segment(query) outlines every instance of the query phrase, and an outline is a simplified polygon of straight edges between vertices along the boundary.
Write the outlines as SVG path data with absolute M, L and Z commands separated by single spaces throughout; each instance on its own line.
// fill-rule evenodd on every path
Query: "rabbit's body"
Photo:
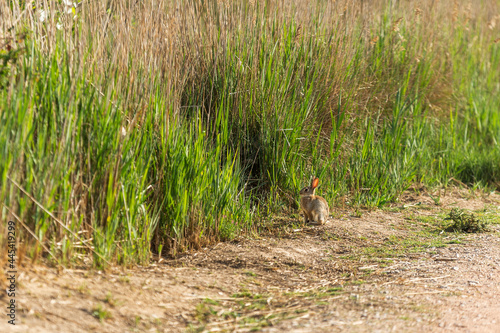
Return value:
M 310 186 L 303 188 L 300 192 L 300 204 L 302 209 L 304 213 L 304 224 L 309 222 L 319 224 L 324 224 L 328 218 L 329 214 L 329 209 L 327 201 L 321 196 L 314 195 L 315 189 L 318 185 L 319 179 L 315 177 Z

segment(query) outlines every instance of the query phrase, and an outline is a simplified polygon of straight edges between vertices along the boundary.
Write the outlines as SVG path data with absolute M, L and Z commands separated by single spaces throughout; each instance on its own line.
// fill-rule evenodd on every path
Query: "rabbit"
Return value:
M 327 219 L 329 215 L 329 207 L 327 202 L 324 198 L 320 196 L 314 195 L 315 189 L 318 187 L 319 179 L 315 177 L 312 181 L 311 186 L 304 187 L 300 192 L 300 204 L 302 209 L 304 213 L 304 223 L 308 223 L 308 222 L 321 225 L 325 224 Z

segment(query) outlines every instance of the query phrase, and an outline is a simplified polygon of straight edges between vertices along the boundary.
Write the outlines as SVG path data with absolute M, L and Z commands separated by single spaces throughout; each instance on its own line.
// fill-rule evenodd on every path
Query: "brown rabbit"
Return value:
M 327 201 L 321 196 L 314 195 L 315 190 L 318 186 L 319 180 L 318 178 L 314 178 L 310 186 L 303 188 L 300 192 L 300 204 L 302 209 L 304 213 L 304 223 L 308 223 L 308 222 L 321 225 L 325 223 L 329 215 L 329 209 Z

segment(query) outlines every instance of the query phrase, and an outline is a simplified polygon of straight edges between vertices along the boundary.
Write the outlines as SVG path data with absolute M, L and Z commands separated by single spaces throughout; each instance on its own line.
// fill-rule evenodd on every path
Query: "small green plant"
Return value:
M 352 217 L 361 218 L 362 218 L 363 214 L 358 208 L 355 208 L 355 210 L 352 215 Z
M 120 276 L 118 280 L 119 282 L 124 283 L 128 283 L 130 282 L 130 278 L 127 276 Z
M 79 289 L 77 289 L 80 294 L 85 294 L 90 295 L 90 289 L 88 287 L 86 283 L 84 283 L 77 288 Z
M 211 316 L 215 316 L 218 312 L 213 309 L 213 307 L 208 304 L 204 302 L 200 303 L 196 306 L 196 314 L 195 316 L 198 321 L 202 323 L 208 321 Z
M 440 206 L 441 204 L 440 199 L 441 201 L 441 194 L 440 191 L 436 197 L 434 197 L 430 192 L 429 195 L 430 197 L 433 201 L 436 206 Z
M 106 295 L 105 299 L 103 300 L 111 306 L 114 307 L 116 305 L 116 301 L 113 297 L 111 293 L 112 292 L 108 292 Z
M 483 219 L 477 217 L 472 213 L 468 213 L 461 209 L 457 208 L 453 208 L 448 215 L 444 220 L 446 221 L 448 220 L 453 222 L 444 228 L 445 231 L 452 232 L 459 232 L 474 233 L 483 232 L 488 230 L 487 222 Z
M 246 271 L 244 274 L 250 277 L 255 277 L 257 276 L 256 273 L 255 273 L 251 271 Z
M 97 304 L 92 310 L 92 316 L 98 319 L 102 322 L 104 320 L 112 318 L 112 317 L 111 313 L 107 310 L 105 308 L 102 304 Z
M 220 305 L 218 301 L 210 299 L 211 298 L 205 298 L 203 301 L 204 304 L 216 305 Z

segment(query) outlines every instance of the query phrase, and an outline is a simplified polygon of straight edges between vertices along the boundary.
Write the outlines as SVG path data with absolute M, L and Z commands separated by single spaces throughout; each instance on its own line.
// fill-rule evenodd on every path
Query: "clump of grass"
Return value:
M 112 314 L 101 304 L 97 304 L 97 305 L 93 307 L 92 312 L 92 316 L 98 319 L 99 319 L 100 322 L 104 322 L 102 321 L 112 318 Z
M 108 303 L 110 306 L 115 307 L 117 305 L 117 301 L 116 300 L 113 296 L 111 292 L 107 292 L 106 296 L 105 297 L 104 302 Z
M 484 232 L 488 230 L 488 224 L 486 220 L 479 218 L 473 213 L 468 213 L 461 209 L 457 208 L 453 208 L 448 215 L 444 220 L 449 221 L 452 223 L 443 228 L 445 231 L 452 232 L 471 233 L 475 233 Z
M 203 323 L 207 321 L 210 317 L 216 315 L 217 311 L 211 306 L 209 302 L 203 301 L 196 306 L 196 310 L 195 317 L 199 322 Z

